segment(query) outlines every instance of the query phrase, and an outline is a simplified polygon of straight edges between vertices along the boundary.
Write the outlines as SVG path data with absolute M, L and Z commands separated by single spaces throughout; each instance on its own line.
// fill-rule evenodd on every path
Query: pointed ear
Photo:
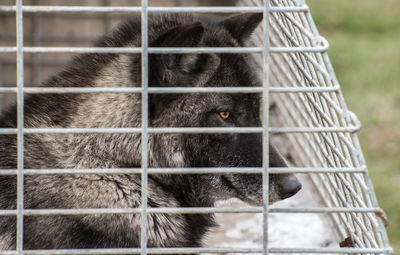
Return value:
M 243 44 L 250 36 L 262 20 L 263 18 L 263 14 L 261 13 L 247 13 L 243 14 L 240 14 L 229 17 L 226 19 L 222 21 L 223 26 L 230 32 L 233 37 L 239 41 L 239 43 Z
M 199 46 L 203 37 L 204 33 L 204 29 L 203 25 L 199 22 L 195 22 L 195 23 L 179 26 L 168 31 L 164 35 L 161 39 L 162 40 L 161 47 L 194 47 Z M 161 63 L 165 69 L 169 70 L 178 68 L 185 69 L 192 69 L 196 65 L 199 56 L 195 54 L 166 54 L 161 56 Z
M 201 56 L 197 54 L 157 54 L 151 61 L 156 68 L 158 77 L 159 80 L 168 83 L 178 82 L 177 77 L 183 72 L 189 72 L 197 67 Z M 203 24 L 199 22 L 193 22 L 195 23 L 186 24 L 178 26 L 167 31 L 155 42 L 155 46 L 162 47 L 195 47 L 199 46 L 203 38 L 204 32 Z
M 161 44 L 164 47 L 193 47 L 198 46 L 202 39 L 203 38 L 204 30 L 203 24 L 199 22 L 195 22 L 190 24 L 179 26 L 169 30 L 160 38 Z
M 216 54 L 151 54 L 154 56 L 150 56 L 150 67 L 154 70 L 150 78 L 150 83 L 165 86 L 200 86 L 208 81 L 219 65 L 220 61 Z M 157 47 L 196 47 L 201 46 L 205 30 L 203 24 L 199 22 L 182 25 L 171 29 L 164 33 L 153 45 Z

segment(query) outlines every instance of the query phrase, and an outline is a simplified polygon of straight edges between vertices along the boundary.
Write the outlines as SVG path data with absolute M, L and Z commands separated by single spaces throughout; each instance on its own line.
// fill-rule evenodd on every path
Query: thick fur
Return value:
M 24 138 L 24 168 L 31 169 L 60 168 L 136 168 L 141 166 L 141 134 L 26 134 Z M 24 207 L 31 209 L 56 208 L 136 208 L 141 206 L 141 176 L 132 174 L 108 175 L 77 175 L 25 175 Z M 141 95 L 130 93 L 95 93 L 91 94 L 50 94 L 26 96 L 24 127 L 61 127 L 65 128 L 84 127 L 141 127 Z M 140 214 L 101 215 L 47 216 L 25 216 L 24 221 L 24 249 L 139 247 L 140 242 Z M 149 136 L 149 167 L 260 167 L 262 162 L 261 134 L 159 134 Z M 259 109 L 259 94 L 150 94 L 149 99 L 149 126 L 154 127 L 223 127 L 260 126 Z M 236 197 L 253 204 L 262 204 L 262 177 L 257 174 L 223 174 L 171 175 L 149 175 L 148 186 L 148 207 L 202 207 L 213 206 L 216 200 Z M 162 87 L 257 86 L 261 85 L 244 54 L 188 54 L 184 55 L 156 54 L 149 56 L 149 85 Z M 234 47 L 242 45 L 262 19 L 262 14 L 243 14 L 220 21 L 209 17 L 178 14 L 165 14 L 149 16 L 149 45 L 157 47 Z M 48 80 L 44 85 L 50 87 L 141 87 L 141 58 L 139 54 L 83 54 L 75 59 L 64 71 Z M 214 223 L 213 216 L 209 214 L 150 214 L 148 218 L 148 247 L 199 247 L 203 236 Z M 95 46 L 108 47 L 140 47 L 140 17 L 134 17 L 110 35 L 101 39 Z M 0 169 L 15 169 L 17 165 L 16 135 L 0 135 Z M 0 209 L 16 209 L 16 176 L 0 176 Z M 15 249 L 16 217 L 0 217 L 0 250 Z M 293 178 L 289 175 L 270 175 L 270 203 L 281 199 L 279 184 Z M 16 127 L 15 105 L 0 120 L 0 127 Z M 285 166 L 285 162 L 272 145 L 270 151 L 270 166 Z M 230 117 L 225 121 L 218 112 L 230 112 Z

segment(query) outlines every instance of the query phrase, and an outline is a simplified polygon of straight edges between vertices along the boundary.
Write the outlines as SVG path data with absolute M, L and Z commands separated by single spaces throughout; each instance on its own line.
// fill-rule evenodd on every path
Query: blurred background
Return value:
M 378 1 L 374 0 L 306 0 L 320 33 L 330 42 L 329 54 L 348 106 L 358 117 L 362 123 L 362 130 L 358 134 L 370 174 L 380 206 L 385 210 L 389 219 L 388 232 L 391 245 L 395 250 L 400 251 L 400 0 L 394 0 Z

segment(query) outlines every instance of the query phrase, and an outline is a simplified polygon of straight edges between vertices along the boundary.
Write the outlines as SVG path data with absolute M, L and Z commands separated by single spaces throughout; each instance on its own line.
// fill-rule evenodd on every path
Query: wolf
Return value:
M 24 169 L 36 169 L 141 168 L 141 135 L 134 133 L 94 134 L 24 134 Z M 141 208 L 141 175 L 127 174 L 71 174 L 57 175 L 45 174 L 24 176 L 24 209 L 124 208 Z M 54 128 L 141 127 L 141 95 L 133 93 L 83 93 L 79 94 L 39 94 L 27 96 L 24 101 L 24 127 L 29 128 Z M 24 216 L 24 249 L 115 248 L 140 247 L 140 214 L 108 214 Z M 153 168 L 262 167 L 262 134 L 231 133 L 227 134 L 148 134 L 148 166 Z M 205 93 L 177 94 L 149 94 L 148 127 L 260 127 L 260 96 L 256 94 Z M 254 205 L 262 205 L 262 174 L 243 174 L 233 173 L 213 174 L 205 172 L 201 174 L 149 174 L 148 179 L 148 207 L 212 207 L 216 201 L 235 197 Z M 209 87 L 240 86 L 245 87 L 260 86 L 260 81 L 246 54 L 149 54 L 149 87 Z M 183 14 L 150 14 L 148 20 L 148 41 L 150 47 L 242 47 L 263 18 L 262 14 L 239 14 L 222 19 L 203 15 Z M 62 71 L 44 83 L 44 87 L 141 87 L 141 54 L 88 53 L 78 56 Z M 202 238 L 215 223 L 212 214 L 158 214 L 148 214 L 147 247 L 201 247 Z M 141 23 L 139 15 L 134 17 L 94 44 L 99 47 L 141 47 Z M 302 186 L 293 174 L 269 174 L 269 195 L 270 203 L 293 196 Z M 15 135 L 0 135 L 0 169 L 17 169 L 17 139 Z M 15 176 L 0 175 L 0 209 L 16 209 L 17 192 Z M 0 220 L 0 250 L 16 249 L 16 216 L 2 216 Z M 0 127 L 16 128 L 16 105 L 3 114 L 0 120 Z M 286 161 L 270 142 L 269 155 L 271 167 L 287 167 Z

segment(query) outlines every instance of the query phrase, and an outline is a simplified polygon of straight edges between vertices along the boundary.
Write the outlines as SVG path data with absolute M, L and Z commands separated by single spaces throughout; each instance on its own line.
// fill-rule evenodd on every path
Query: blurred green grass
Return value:
M 389 219 L 389 225 L 387 229 L 391 245 L 396 250 L 400 251 L 400 0 L 387 0 L 383 1 L 369 0 L 308 0 L 307 3 L 321 35 L 328 39 L 330 46 L 329 54 L 348 106 L 359 118 L 363 125 L 359 138 L 380 206 L 386 211 Z

